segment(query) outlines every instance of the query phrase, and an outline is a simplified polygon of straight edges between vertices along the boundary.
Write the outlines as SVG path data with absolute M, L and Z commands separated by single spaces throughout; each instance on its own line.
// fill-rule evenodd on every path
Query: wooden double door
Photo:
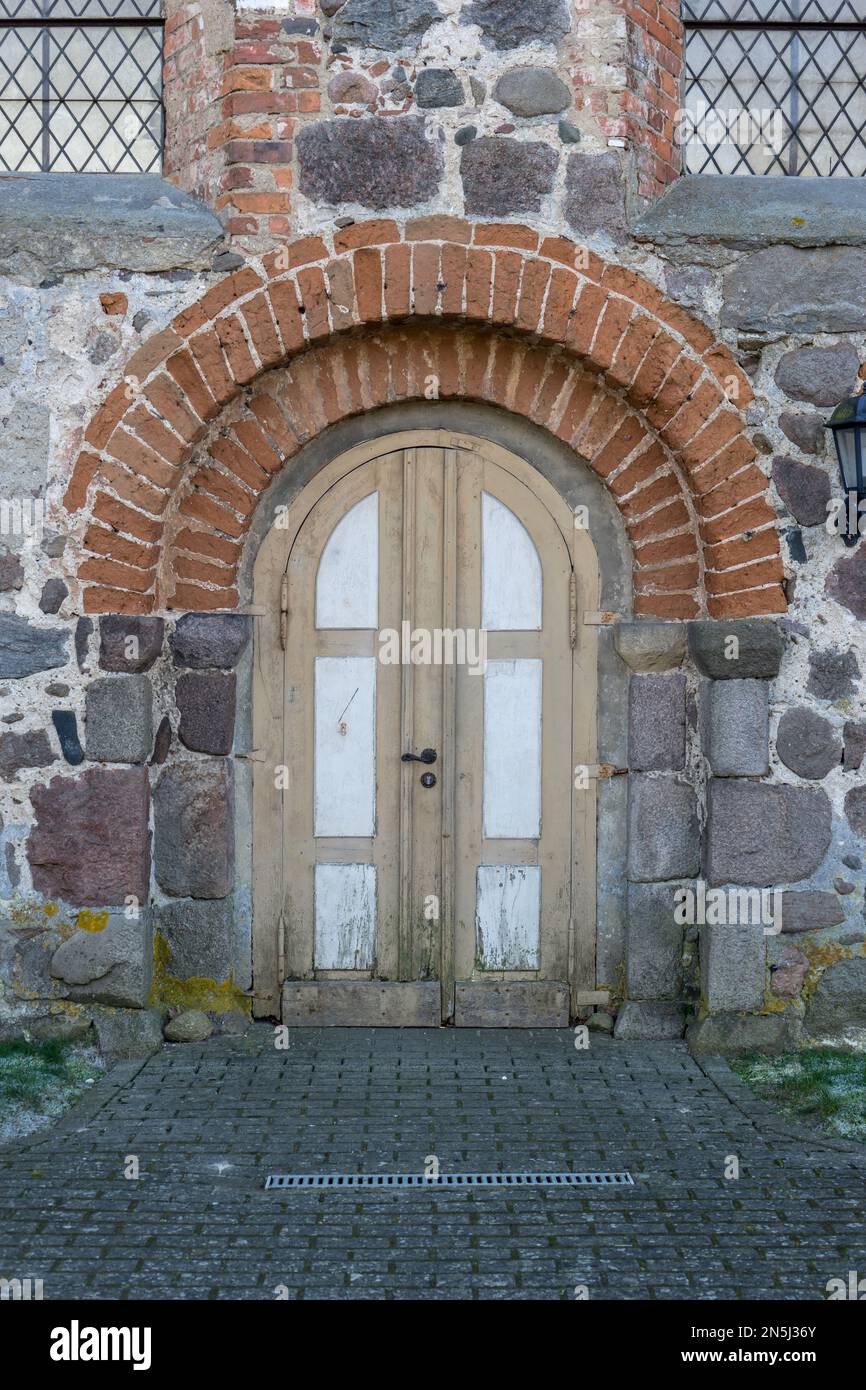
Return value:
M 263 546 L 256 567 L 257 600 L 265 599 L 254 700 L 256 774 L 254 894 L 261 1011 L 275 1011 L 275 989 L 287 1023 L 498 1026 L 567 1024 L 574 991 L 593 986 L 595 660 L 593 630 L 582 625 L 582 611 L 596 606 L 594 554 L 558 495 L 526 462 L 484 441 L 433 431 L 386 439 L 334 461 L 304 490 Z

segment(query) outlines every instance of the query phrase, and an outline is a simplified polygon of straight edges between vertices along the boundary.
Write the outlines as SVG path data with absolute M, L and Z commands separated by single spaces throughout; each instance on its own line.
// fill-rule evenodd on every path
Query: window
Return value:
M 0 172 L 56 172 L 125 173 L 160 172 L 162 139 L 162 31 L 161 0 L 0 0 Z
M 866 174 L 866 0 L 684 0 L 683 11 L 686 45 L 685 106 L 688 116 L 681 129 L 685 172 L 711 174 L 757 174 L 860 177 Z

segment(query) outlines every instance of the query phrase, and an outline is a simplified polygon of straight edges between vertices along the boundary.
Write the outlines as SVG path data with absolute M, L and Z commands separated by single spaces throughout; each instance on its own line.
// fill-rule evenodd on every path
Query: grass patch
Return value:
M 64 1113 L 101 1074 L 102 1068 L 95 1049 L 60 1041 L 28 1042 L 22 1039 L 0 1043 L 0 1144 L 25 1135 L 50 1123 Z
M 866 1142 L 866 1054 L 829 1049 L 808 1049 L 802 1051 L 774 1056 L 747 1054 L 731 1060 L 732 1069 L 763 1098 L 776 1104 L 790 1117 L 835 1136 Z

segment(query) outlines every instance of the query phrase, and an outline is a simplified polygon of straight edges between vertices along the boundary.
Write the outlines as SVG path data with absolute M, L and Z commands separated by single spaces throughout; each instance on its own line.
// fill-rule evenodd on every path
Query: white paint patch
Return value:
M 314 835 L 319 836 L 371 836 L 375 833 L 376 657 L 318 657 L 315 663 L 315 802 Z
M 539 968 L 541 870 L 539 866 L 479 866 L 477 872 L 476 920 L 478 956 L 486 969 L 535 969 Z
M 368 495 L 346 513 L 332 531 L 321 556 L 316 583 L 316 625 L 318 629 L 375 629 L 378 625 L 378 491 Z
M 484 741 L 483 824 L 485 838 L 538 838 L 541 832 L 541 755 L 542 661 L 536 657 L 510 660 L 488 660 L 484 681 Z
M 316 969 L 351 970 L 369 969 L 373 964 L 376 915 L 376 870 L 373 865 L 355 864 L 318 864 L 315 870 L 315 943 L 314 960 Z
M 491 495 L 482 493 L 482 627 L 490 631 L 511 630 L 540 630 L 542 625 L 542 568 L 536 547 L 525 528 L 511 510 Z

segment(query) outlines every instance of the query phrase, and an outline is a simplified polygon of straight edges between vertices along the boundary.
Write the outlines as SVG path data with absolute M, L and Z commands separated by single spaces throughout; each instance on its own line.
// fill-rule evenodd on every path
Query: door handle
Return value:
M 419 755 L 411 753 L 404 753 L 401 757 L 401 762 L 410 762 L 415 761 L 427 764 L 433 764 L 437 759 L 437 753 L 435 749 L 429 748 L 424 748 Z

